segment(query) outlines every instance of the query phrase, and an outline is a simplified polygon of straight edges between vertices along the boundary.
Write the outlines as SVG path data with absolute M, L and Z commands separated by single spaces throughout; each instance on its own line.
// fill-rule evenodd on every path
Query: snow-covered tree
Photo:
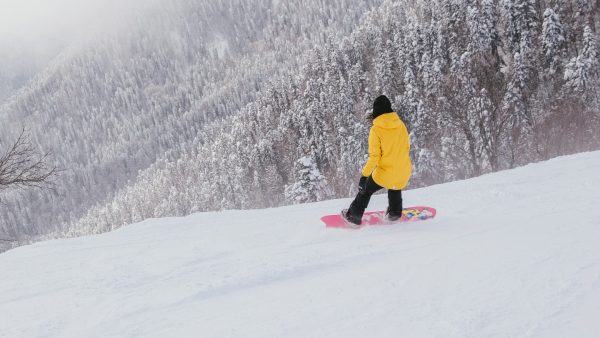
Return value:
M 572 58 L 566 66 L 565 69 L 564 79 L 568 88 L 578 94 L 583 94 L 587 99 L 597 96 L 597 92 L 599 80 L 600 62 L 598 58 L 598 53 L 597 40 L 590 27 L 586 26 L 584 29 L 582 48 L 578 56 Z
M 536 0 L 502 0 L 504 11 L 503 13 L 506 30 L 507 38 L 509 46 L 513 52 L 520 52 L 521 56 L 527 54 L 522 48 L 533 48 L 533 38 L 536 36 L 535 31 L 539 25 L 539 20 L 536 8 L 537 8 Z
M 542 28 L 541 40 L 544 56 L 544 66 L 547 70 L 548 74 L 551 75 L 558 71 L 562 61 L 562 54 L 561 52 L 564 46 L 565 42 L 564 29 L 557 13 L 551 8 L 547 8 L 544 13 L 544 16 Z
M 321 200 L 327 196 L 327 182 L 325 178 L 321 173 L 317 167 L 316 162 L 312 156 L 304 156 L 296 161 L 295 182 L 285 187 L 285 193 L 286 199 L 291 203 L 303 203 L 317 201 Z

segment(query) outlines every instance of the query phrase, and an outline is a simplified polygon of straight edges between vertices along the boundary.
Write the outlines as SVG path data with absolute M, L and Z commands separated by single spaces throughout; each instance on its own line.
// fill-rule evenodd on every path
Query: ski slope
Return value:
M 0 337 L 574 337 L 600 337 L 600 151 L 569 156 L 476 178 L 404 192 L 405 205 L 432 205 L 439 213 L 433 221 L 351 230 L 327 229 L 318 221 L 321 215 L 336 212 L 350 204 L 348 199 L 265 210 L 201 213 L 182 218 L 152 219 L 101 235 L 44 242 L 0 254 Z M 385 194 L 373 198 L 370 211 L 386 207 Z

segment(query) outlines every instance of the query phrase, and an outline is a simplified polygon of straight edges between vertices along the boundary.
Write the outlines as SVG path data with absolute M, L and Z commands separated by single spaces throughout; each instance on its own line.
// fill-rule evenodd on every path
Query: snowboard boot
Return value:
M 389 206 L 386 211 L 385 218 L 387 221 L 392 222 L 399 220 L 401 218 L 402 214 L 400 211 L 400 213 L 392 211 L 391 212 Z
M 344 209 L 343 211 L 342 209 L 341 215 L 344 220 L 348 225 L 349 226 L 353 228 L 359 228 L 361 224 L 362 217 L 358 218 L 357 216 L 353 215 L 348 212 L 348 209 Z

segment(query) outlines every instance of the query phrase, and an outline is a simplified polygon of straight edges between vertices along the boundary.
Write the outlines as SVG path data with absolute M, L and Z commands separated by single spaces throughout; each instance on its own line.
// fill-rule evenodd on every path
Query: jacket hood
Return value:
M 376 126 L 386 129 L 393 129 L 401 127 L 402 123 L 397 113 L 395 112 L 389 112 L 391 113 L 386 113 L 379 116 L 373 120 L 373 124 Z

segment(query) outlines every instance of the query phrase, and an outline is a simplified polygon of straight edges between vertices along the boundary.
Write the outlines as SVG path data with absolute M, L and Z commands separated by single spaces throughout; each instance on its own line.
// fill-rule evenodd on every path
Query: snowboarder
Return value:
M 342 211 L 342 217 L 348 222 L 355 225 L 360 225 L 363 214 L 369 203 L 371 196 L 379 190 L 384 188 L 388 189 L 388 201 L 389 205 L 386 212 L 386 218 L 391 221 L 398 220 L 402 215 L 402 198 L 401 191 L 407 184 L 411 175 L 411 162 L 409 154 L 410 147 L 407 129 L 397 113 L 393 111 L 390 101 L 384 94 L 375 99 L 372 112 L 369 117 L 373 124 L 371 128 L 368 141 L 369 157 L 363 170 L 359 183 L 359 192 L 349 208 Z

